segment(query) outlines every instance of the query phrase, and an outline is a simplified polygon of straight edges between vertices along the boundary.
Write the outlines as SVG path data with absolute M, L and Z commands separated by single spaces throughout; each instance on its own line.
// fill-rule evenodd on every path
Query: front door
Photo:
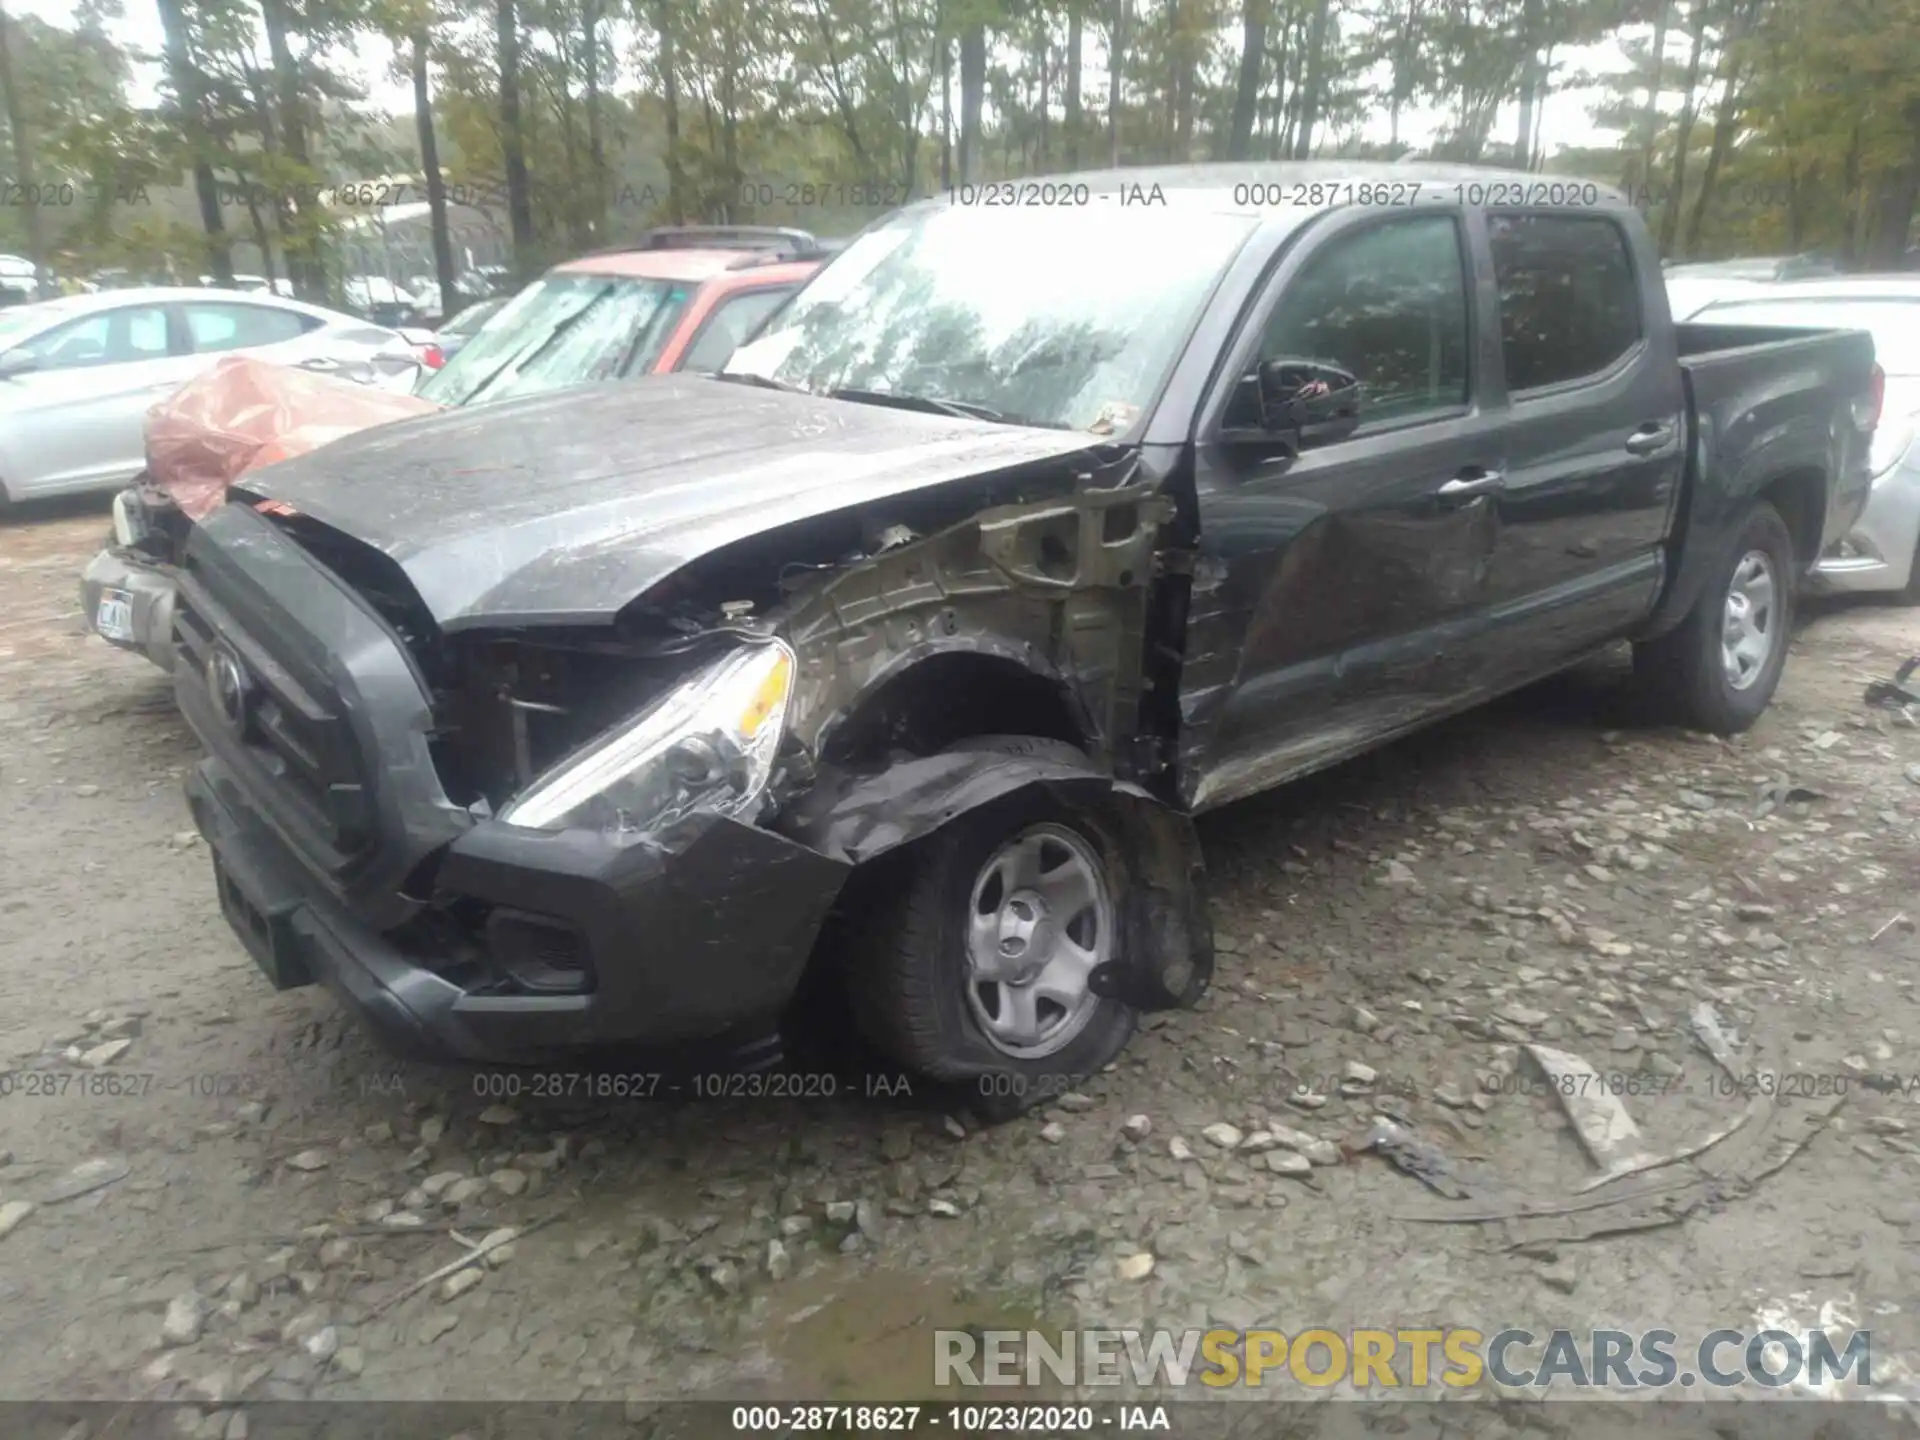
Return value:
M 142 470 L 145 452 L 144 425 L 147 408 L 176 389 L 191 374 L 196 362 L 170 342 L 167 311 L 161 304 L 143 304 L 116 308 L 73 320 L 22 346 L 36 355 L 38 366 L 4 383 L 24 388 L 30 403 L 9 420 L 9 480 L 19 496 L 61 493 L 123 483 Z
M 1267 788 L 1414 724 L 1457 699 L 1465 683 L 1459 659 L 1482 609 L 1504 463 L 1500 397 L 1478 360 L 1489 286 L 1475 283 L 1464 214 L 1450 207 L 1388 215 L 1347 210 L 1324 217 L 1281 264 L 1235 347 L 1198 430 L 1196 469 L 1202 552 L 1193 586 L 1183 709 L 1200 750 L 1184 781 L 1190 802 L 1200 808 Z M 1259 362 L 1276 358 L 1328 361 L 1360 378 L 1362 399 L 1358 429 L 1293 455 L 1225 439 Z M 1208 654 L 1239 656 L 1231 674 L 1209 669 Z

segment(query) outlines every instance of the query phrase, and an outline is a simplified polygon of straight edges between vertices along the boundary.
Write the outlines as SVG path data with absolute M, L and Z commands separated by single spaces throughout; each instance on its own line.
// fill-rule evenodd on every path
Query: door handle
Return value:
M 1475 498 L 1499 492 L 1505 486 L 1505 475 L 1501 472 L 1471 466 L 1440 486 L 1436 496 L 1443 505 L 1463 504 Z
M 1661 423 L 1652 423 L 1642 426 L 1631 434 L 1624 443 L 1629 454 L 1641 457 L 1652 455 L 1664 449 L 1671 443 L 1674 433 L 1672 426 Z

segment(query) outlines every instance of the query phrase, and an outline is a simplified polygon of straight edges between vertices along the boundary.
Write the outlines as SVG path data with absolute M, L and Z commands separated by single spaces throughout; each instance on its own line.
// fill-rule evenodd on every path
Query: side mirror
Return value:
M 0 380 L 11 379 L 17 376 L 35 371 L 40 368 L 40 359 L 28 351 L 17 349 L 0 356 Z
M 1283 357 L 1263 361 L 1257 369 L 1257 386 L 1264 428 L 1268 433 L 1298 436 L 1297 445 L 1303 448 L 1344 438 L 1360 425 L 1361 384 L 1357 376 L 1335 364 L 1324 361 Z
M 1295 457 L 1300 451 L 1340 439 L 1352 433 L 1361 423 L 1362 384 L 1354 374 L 1331 362 L 1293 357 L 1265 360 L 1239 380 L 1222 433 L 1224 442 L 1265 452 L 1280 452 Z

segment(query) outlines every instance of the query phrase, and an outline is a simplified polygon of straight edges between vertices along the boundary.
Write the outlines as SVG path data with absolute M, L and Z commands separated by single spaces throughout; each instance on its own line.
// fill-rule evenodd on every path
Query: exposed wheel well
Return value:
M 1773 505 L 1785 521 L 1794 549 L 1795 564 L 1802 568 L 1810 567 L 1818 558 L 1826 517 L 1826 481 L 1817 471 L 1789 472 L 1773 480 L 1763 490 L 1760 497 Z
M 987 654 L 955 653 L 931 656 L 882 684 L 825 737 L 826 758 L 837 760 L 883 756 L 898 749 L 929 756 L 962 740 L 987 735 L 1018 734 L 1067 742 L 1085 748 L 1089 738 L 1081 713 L 1063 686 L 1008 659 Z

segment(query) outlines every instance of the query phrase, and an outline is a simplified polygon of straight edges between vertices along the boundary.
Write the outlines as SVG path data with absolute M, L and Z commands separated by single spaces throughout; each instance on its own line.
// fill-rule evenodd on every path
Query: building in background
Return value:
M 340 214 L 328 269 L 340 277 L 343 300 L 348 306 L 379 318 L 393 308 L 411 306 L 419 320 L 434 321 L 453 309 L 440 294 L 433 256 L 431 208 L 424 199 L 353 208 L 349 203 L 354 193 L 418 194 L 423 187 L 403 176 L 344 189 L 333 197 L 332 208 Z M 462 304 L 494 295 L 510 273 L 511 245 L 503 227 L 488 209 L 448 199 L 447 208 L 449 233 L 457 275 L 455 282 Z

